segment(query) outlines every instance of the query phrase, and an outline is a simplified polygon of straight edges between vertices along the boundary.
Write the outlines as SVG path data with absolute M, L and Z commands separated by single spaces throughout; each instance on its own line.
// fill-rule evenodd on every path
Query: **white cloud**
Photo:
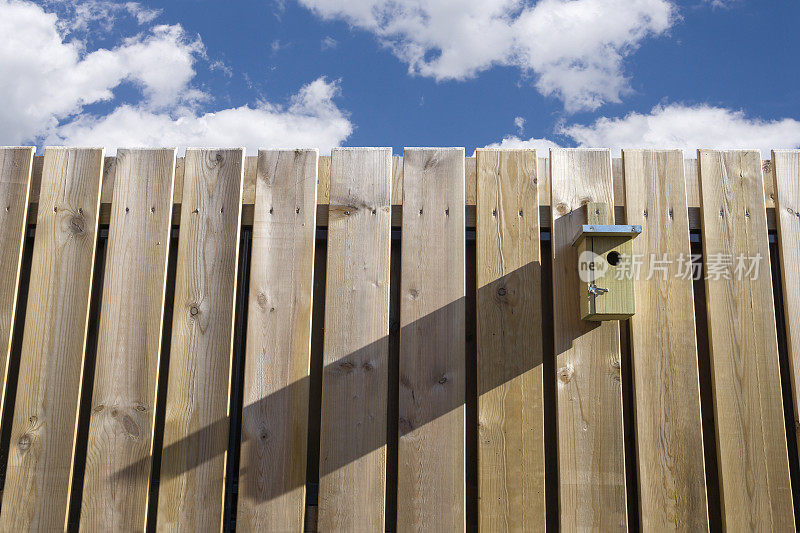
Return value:
M 682 149 L 689 158 L 700 148 L 715 149 L 759 149 L 766 158 L 772 149 L 800 149 L 800 121 L 791 118 L 769 121 L 748 117 L 744 112 L 705 105 L 691 106 L 673 104 L 654 107 L 649 114 L 632 113 L 620 118 L 601 118 L 589 125 L 564 125 L 555 132 L 571 141 L 565 144 L 585 147 L 610 148 L 617 154 L 625 148 Z M 515 136 L 508 136 L 499 143 L 494 143 L 488 147 L 517 148 L 549 148 L 558 146 L 555 142 L 544 139 L 523 140 Z
M 524 132 L 525 125 L 526 121 L 527 120 L 523 117 L 517 116 L 519 117 L 515 117 L 514 122 L 516 129 L 521 136 Z
M 176 146 L 182 149 L 191 146 L 245 146 L 248 154 L 255 155 L 259 148 L 291 148 L 308 147 L 319 148 L 322 154 L 341 144 L 352 132 L 353 126 L 343 112 L 339 110 L 333 101 L 338 89 L 336 84 L 321 78 L 302 88 L 287 107 L 263 103 L 257 106 L 246 106 L 201 114 L 185 109 L 173 114 L 155 112 L 139 107 L 123 105 L 105 117 L 83 116 L 59 127 L 46 140 L 46 144 L 82 146 L 105 146 L 108 153 L 114 153 L 119 146 Z
M 663 148 L 682 149 L 689 155 L 699 148 L 718 149 L 758 149 L 767 155 L 771 149 L 792 149 L 800 147 L 800 121 L 788 118 L 780 120 L 768 121 L 748 117 L 744 112 L 705 105 L 691 106 L 674 104 L 654 107 L 649 114 L 631 113 L 621 118 L 601 118 L 591 125 L 575 125 L 564 127 L 562 132 L 581 146 L 600 146 L 614 148 Z
M 66 31 L 87 31 L 92 26 L 98 26 L 107 31 L 111 29 L 119 17 L 126 15 L 133 17 L 141 25 L 148 24 L 161 15 L 162 10 L 146 8 L 138 2 L 116 2 L 108 0 L 45 0 L 43 5 L 60 10 L 63 15 L 59 20 L 59 27 Z
M 338 45 L 338 41 L 330 36 L 326 36 L 321 43 L 321 50 L 335 49 Z
M 146 106 L 156 108 L 198 98 L 200 94 L 189 87 L 194 71 L 195 56 L 203 52 L 202 42 L 188 38 L 179 26 L 158 26 L 145 33 L 125 40 L 118 47 L 83 53 L 84 44 L 78 40 L 64 41 L 58 29 L 58 18 L 29 2 L 0 0 L 0 77 L 0 122 L 5 140 L 17 143 L 31 139 L 56 126 L 59 120 L 80 111 L 83 106 L 113 98 L 113 90 L 126 80 L 132 82 L 142 89 Z
M 199 38 L 189 38 L 180 25 L 160 25 L 146 29 L 136 36 L 123 39 L 113 48 L 87 51 L 87 43 L 79 39 L 66 40 L 63 19 L 35 4 L 24 0 L 0 0 L 0 102 L 0 144 L 38 143 L 106 146 L 112 152 L 119 146 L 170 146 L 205 145 L 261 147 L 317 146 L 324 149 L 340 144 L 352 131 L 352 125 L 333 100 L 338 91 L 338 84 L 321 78 L 303 87 L 286 107 L 266 102 L 210 112 L 200 110 L 200 104 L 210 102 L 210 97 L 194 86 L 196 60 L 205 58 L 205 50 Z M 117 102 L 117 90 L 125 81 L 133 84 L 141 91 L 137 101 L 124 103 Z M 99 102 L 110 102 L 112 111 L 105 115 L 86 114 L 85 107 Z M 224 69 L 224 65 L 211 63 L 210 68 Z
M 670 0 L 538 0 L 534 5 L 525 0 L 347 0 L 297 0 L 325 19 L 342 19 L 354 26 L 374 33 L 399 59 L 408 64 L 411 73 L 442 80 L 470 78 L 496 65 L 517 66 L 527 75 L 533 75 L 536 87 L 542 94 L 562 99 L 567 110 L 595 109 L 607 102 L 619 102 L 621 96 L 630 90 L 623 66 L 624 59 L 648 37 L 664 34 L 676 19 L 676 9 Z
M 551 148 L 560 148 L 558 144 L 550 140 L 542 138 L 543 139 L 532 138 L 525 140 L 513 135 L 510 135 L 503 138 L 500 142 L 487 145 L 485 148 L 496 149 L 536 149 L 541 157 L 545 157 Z

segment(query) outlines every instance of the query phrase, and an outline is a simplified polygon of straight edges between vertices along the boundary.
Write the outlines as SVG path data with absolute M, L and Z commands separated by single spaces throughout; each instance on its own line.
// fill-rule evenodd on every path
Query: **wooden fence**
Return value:
M 315 150 L 265 151 L 247 158 L 242 149 L 190 149 L 178 160 L 173 149 L 123 150 L 108 158 L 102 149 L 49 148 L 38 158 L 32 148 L 2 148 L 0 152 L 0 412 L 0 472 L 4 472 L 0 530 L 372 531 L 699 530 L 794 530 L 800 493 L 797 442 L 800 356 L 800 151 L 778 151 L 766 162 L 757 151 L 699 151 L 695 160 L 678 151 L 627 150 L 616 160 L 607 150 L 555 149 L 544 159 L 531 150 L 481 150 L 467 159 L 462 148 L 413 148 L 394 158 L 388 148 L 344 148 L 320 158 Z M 578 257 L 571 245 L 584 203 L 608 204 L 607 222 L 642 225 L 633 253 L 644 258 L 642 273 L 634 278 L 637 313 L 628 321 L 583 322 L 579 314 Z

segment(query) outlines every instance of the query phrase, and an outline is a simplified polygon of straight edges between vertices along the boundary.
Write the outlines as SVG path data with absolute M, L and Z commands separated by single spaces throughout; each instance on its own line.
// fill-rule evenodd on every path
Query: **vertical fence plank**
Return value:
M 800 214 L 800 151 L 773 151 L 772 156 L 773 169 L 776 186 L 776 204 L 778 236 L 782 278 L 784 309 L 788 345 L 789 365 L 793 396 L 795 433 L 792 437 L 800 444 L 800 384 L 800 293 L 798 289 L 800 285 Z
M 782 403 L 776 328 L 769 255 L 764 189 L 760 154 L 755 151 L 723 152 L 700 150 L 699 157 L 703 241 L 706 269 L 706 291 L 717 432 L 717 444 L 724 524 L 731 530 L 794 530 L 794 521 Z M 739 271 L 740 257 L 747 268 L 755 263 L 747 258 L 760 257 L 759 272 Z
M 104 149 L 78 149 L 48 148 L 45 154 L 38 215 L 20 367 L 0 525 L 2 531 L 43 530 L 63 530 L 66 526 L 88 318 L 96 239 Z
M 237 529 L 244 531 L 303 531 L 305 496 L 312 299 L 316 221 L 317 150 L 260 151 L 256 187 L 246 346 L 244 370 L 244 396 Z
M 103 291 L 81 513 L 81 527 L 87 530 L 144 531 L 149 486 L 156 394 L 162 335 L 162 324 L 171 220 L 175 161 L 175 150 L 120 150 L 117 154 L 111 219 Z
M 404 150 L 404 207 L 401 270 L 401 323 L 399 364 L 398 531 L 464 531 L 465 525 L 465 220 L 464 149 L 408 149 Z
M 166 410 L 157 521 L 159 529 L 204 530 L 221 528 L 226 455 L 229 427 L 228 414 L 232 357 L 233 327 L 244 164 L 244 149 L 216 150 L 189 149 L 186 153 L 185 172 L 176 277 Z
M 641 524 L 644 531 L 700 531 L 709 529 L 706 495 L 699 383 L 698 354 L 695 332 L 690 241 L 683 155 L 681 151 L 624 150 L 626 223 L 642 226 L 643 234 L 632 241 L 634 258 L 642 260 L 641 271 L 632 273 L 634 278 L 636 313 L 630 320 L 635 402 L 635 423 Z
M 391 174 L 392 170 L 391 148 L 342 149 L 332 151 L 325 317 L 324 358 L 320 450 L 319 531 L 384 531 L 385 501 L 388 363 L 390 225 Z
M 504 151 L 494 150 L 477 150 L 477 225 L 476 264 L 477 298 L 479 461 L 479 525 L 483 531 L 543 531 L 545 526 L 544 446 L 541 290 L 541 252 L 539 226 L 538 163 L 535 150 Z
M 10 355 L 20 275 L 21 262 L 28 209 L 28 202 L 35 147 L 6 147 L 0 149 L 0 251 L 0 327 L 0 417 L 3 411 L 9 359 Z M 7 421 L 0 421 L 1 428 Z
M 614 200 L 610 152 L 606 150 L 556 149 L 551 151 L 551 172 L 554 336 L 557 378 L 560 525 L 566 532 L 590 527 L 608 530 L 624 530 L 627 526 L 621 380 L 620 328 L 617 321 L 593 323 L 580 320 L 580 299 L 578 277 L 578 256 L 572 242 L 578 228 L 584 223 L 578 210 L 584 203 L 597 202 L 608 204 L 607 220 L 593 222 L 612 224 Z

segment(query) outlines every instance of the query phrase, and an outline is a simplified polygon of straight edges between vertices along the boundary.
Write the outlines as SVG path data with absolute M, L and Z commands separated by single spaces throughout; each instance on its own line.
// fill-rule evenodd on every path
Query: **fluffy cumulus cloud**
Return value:
M 657 106 L 649 114 L 632 113 L 620 118 L 601 118 L 588 125 L 563 125 L 555 132 L 572 142 L 566 143 L 575 146 L 611 148 L 616 152 L 624 148 L 681 149 L 690 156 L 699 148 L 718 149 L 759 149 L 767 157 L 771 149 L 800 149 L 800 121 L 791 118 L 769 121 L 748 117 L 744 112 L 706 105 L 690 106 L 673 104 Z M 510 148 L 532 147 L 541 149 L 552 141 L 541 139 L 524 140 L 514 136 L 510 136 L 493 145 Z
M 109 115 L 101 117 L 84 116 L 60 127 L 46 139 L 46 144 L 86 146 L 103 145 L 112 153 L 120 146 L 245 146 L 248 153 L 254 155 L 259 148 L 289 148 L 308 147 L 319 148 L 323 154 L 338 145 L 352 133 L 352 124 L 334 103 L 333 98 L 338 90 L 336 84 L 321 78 L 303 87 L 293 98 L 291 105 L 283 107 L 265 103 L 200 114 L 188 111 L 171 115 L 153 112 L 140 107 L 120 106 Z
M 666 33 L 677 17 L 675 7 L 670 0 L 539 0 L 533 4 L 527 0 L 347 0 L 297 0 L 325 19 L 342 19 L 354 26 L 372 32 L 401 60 L 408 64 L 409 72 L 441 80 L 470 78 L 496 65 L 515 66 L 531 77 L 541 94 L 560 98 L 568 111 L 593 110 L 608 102 L 617 102 L 630 89 L 624 70 L 624 59 L 646 38 Z
M 205 49 L 199 38 L 187 35 L 180 25 L 157 25 L 144 28 L 137 35 L 121 39 L 115 47 L 88 51 L 87 43 L 76 36 L 84 25 L 98 23 L 83 11 L 84 2 L 59 0 L 61 15 L 48 12 L 41 6 L 25 0 L 0 0 L 0 102 L 1 144 L 46 143 L 128 146 L 158 145 L 183 147 L 188 144 L 229 146 L 268 147 L 276 144 L 329 147 L 340 144 L 352 131 L 352 126 L 333 101 L 338 89 L 335 83 L 320 79 L 302 88 L 287 106 L 265 103 L 213 112 L 199 111 L 201 103 L 211 99 L 193 85 L 197 62 L 205 57 Z M 130 1 L 118 5 L 141 25 L 151 23 L 158 14 Z M 118 8 L 108 7 L 112 3 L 96 0 L 88 2 L 98 8 L 92 16 L 108 21 L 119 15 Z M 135 103 L 117 103 L 117 91 L 125 83 L 136 86 L 140 95 Z M 108 101 L 112 110 L 109 114 L 96 116 L 85 112 L 86 106 Z M 103 6 L 112 11 L 104 15 Z

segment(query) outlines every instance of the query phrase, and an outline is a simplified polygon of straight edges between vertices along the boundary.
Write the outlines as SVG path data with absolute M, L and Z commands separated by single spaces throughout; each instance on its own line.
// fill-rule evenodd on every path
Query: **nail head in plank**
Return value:
M 0 251 L 0 330 L 0 395 L 0 415 L 3 411 L 6 383 L 16 309 L 22 255 L 28 210 L 28 200 L 35 147 L 0 147 Z M 5 420 L 0 426 L 4 426 Z
M 477 232 L 476 255 L 478 359 L 477 365 L 478 381 L 479 526 L 482 531 L 544 531 L 545 521 L 543 363 L 541 288 L 541 251 L 539 225 L 539 169 L 543 168 L 534 150 L 477 150 Z
M 319 527 L 321 531 L 359 530 L 364 531 L 383 531 L 385 526 L 386 451 L 388 366 L 389 295 L 389 263 L 391 238 L 390 213 L 392 161 L 390 148 L 336 148 L 332 154 L 327 266 L 320 450 Z
M 245 531 L 304 531 L 311 328 L 317 186 L 317 150 L 259 151 L 250 275 L 247 334 L 244 370 L 244 404 L 242 412 L 242 435 L 236 528 Z
M 3 531 L 44 530 L 62 530 L 66 528 L 81 385 L 92 282 L 103 162 L 103 149 L 48 148 L 45 153 L 41 185 L 41 209 L 38 215 L 19 374 L 0 526 Z
M 580 320 L 580 298 L 586 296 L 579 293 L 577 250 L 570 244 L 577 227 L 587 221 L 580 220 L 580 207 L 588 203 L 602 203 L 613 207 L 614 199 L 611 156 L 608 150 L 552 149 L 551 155 L 552 240 L 554 312 L 554 334 L 557 380 L 560 525 L 567 530 L 591 528 L 626 530 L 627 522 L 622 407 L 620 333 L 619 323 L 615 321 L 593 323 Z M 604 221 L 598 220 L 591 223 L 612 224 L 612 214 L 607 212 Z
M 162 335 L 162 326 L 171 222 L 176 149 L 137 150 L 119 149 L 115 161 L 116 168 L 101 309 L 81 511 L 81 528 L 86 530 L 141 531 L 145 529 L 149 489 L 155 408 Z
M 398 531 L 463 531 L 466 524 L 465 437 L 465 222 L 464 148 L 439 149 L 407 148 L 404 152 L 403 204 L 406 215 L 403 219 L 403 242 L 401 254 L 401 321 L 399 366 Z
M 165 422 L 157 521 L 158 528 L 196 530 L 221 527 L 226 455 L 229 425 L 228 416 L 232 354 L 234 309 L 238 261 L 241 204 L 244 164 L 244 149 L 189 149 L 186 153 L 183 199 L 183 219 L 180 229 L 176 276 Z
M 642 529 L 646 531 L 705 531 L 709 529 L 700 402 L 698 358 L 691 269 L 688 277 L 681 271 L 690 260 L 691 253 L 683 155 L 682 151 L 624 150 L 626 222 L 643 227 L 642 235 L 632 241 L 632 253 L 643 260 L 641 273 L 633 278 L 637 313 L 630 319 L 635 419 L 640 517 Z
M 757 151 L 721 151 L 701 150 L 698 154 L 700 174 L 703 224 L 703 244 L 707 275 L 705 280 L 714 402 L 716 418 L 717 455 L 720 475 L 723 522 L 728 528 L 754 530 L 768 524 L 773 530 L 794 531 L 794 519 L 784 421 L 768 238 L 761 156 Z M 737 275 L 734 269 L 740 257 L 761 257 L 758 276 Z M 730 279 L 715 274 L 725 270 L 713 267 L 714 261 L 724 266 L 731 257 Z

